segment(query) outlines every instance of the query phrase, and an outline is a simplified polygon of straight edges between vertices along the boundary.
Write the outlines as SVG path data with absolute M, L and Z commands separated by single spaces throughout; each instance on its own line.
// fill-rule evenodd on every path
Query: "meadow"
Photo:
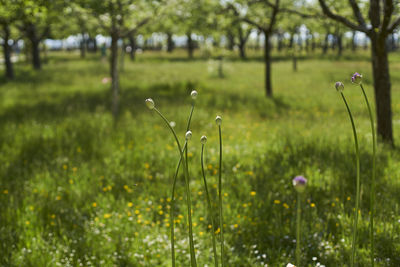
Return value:
M 371 68 L 368 54 L 362 51 L 355 54 L 347 52 L 340 61 L 332 55 L 299 58 L 297 72 L 293 72 L 290 59 L 274 53 L 273 74 L 274 98 L 266 99 L 264 91 L 264 66 L 260 57 L 252 53 L 247 61 L 241 61 L 228 54 L 223 64 L 224 78 L 217 76 L 218 61 L 202 59 L 187 60 L 182 50 L 171 55 L 161 52 L 144 52 L 134 63 L 125 58 L 121 79 L 121 106 L 118 120 L 114 121 L 110 111 L 110 84 L 102 79 L 109 76 L 108 64 L 92 54 L 82 61 L 77 53 L 57 52 L 50 53 L 42 71 L 36 72 L 21 62 L 16 65 L 17 79 L 11 82 L 0 81 L 0 266 L 170 266 L 169 220 L 172 179 L 179 158 L 172 135 L 157 115 L 147 109 L 144 100 L 150 96 L 167 118 L 176 123 L 175 129 L 183 141 L 190 108 L 190 92 L 195 88 L 198 92 L 191 128 L 193 135 L 189 148 L 195 246 L 199 266 L 213 266 L 212 248 L 209 222 L 200 165 L 201 135 L 208 135 L 205 158 L 206 171 L 213 201 L 217 201 L 218 131 L 214 121 L 216 115 L 221 115 L 224 157 L 222 170 L 226 254 L 228 266 L 285 266 L 295 258 L 296 194 L 291 181 L 295 175 L 304 175 L 309 181 L 304 194 L 301 255 L 304 266 L 349 266 L 355 187 L 355 156 L 351 127 L 345 107 L 334 87 L 336 80 L 345 82 L 345 94 L 353 111 L 360 138 L 361 160 L 361 208 L 356 262 L 358 266 L 369 266 L 368 212 L 372 154 L 369 118 L 360 89 L 350 83 L 351 74 L 357 71 L 364 75 L 364 84 L 371 102 L 373 98 Z M 378 145 L 376 216 L 376 266 L 400 266 L 400 149 Z M 178 266 L 189 266 L 184 180 L 180 172 L 177 186 L 176 229 L 176 253 Z M 400 143 L 400 55 L 391 53 L 392 100 L 395 142 Z

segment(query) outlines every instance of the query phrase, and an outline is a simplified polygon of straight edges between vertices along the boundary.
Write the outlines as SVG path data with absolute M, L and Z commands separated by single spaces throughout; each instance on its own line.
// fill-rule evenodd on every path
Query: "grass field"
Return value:
M 352 73 L 357 71 L 363 74 L 365 87 L 372 101 L 371 67 L 366 54 L 345 56 L 340 62 L 331 57 L 300 59 L 297 72 L 292 71 L 291 61 L 277 55 L 273 64 L 274 99 L 265 99 L 263 85 L 264 64 L 256 56 L 244 62 L 233 58 L 224 61 L 224 79 L 217 76 L 217 63 L 200 59 L 189 61 L 179 54 L 144 53 L 135 63 L 126 58 L 121 78 L 121 107 L 119 120 L 114 123 L 110 110 L 110 83 L 103 84 L 102 79 L 109 76 L 107 63 L 92 55 L 82 61 L 77 54 L 52 53 L 42 71 L 36 72 L 22 63 L 17 64 L 17 79 L 13 82 L 2 81 L 0 85 L 0 266 L 170 266 L 169 219 L 172 179 L 179 158 L 173 138 L 159 117 L 145 107 L 144 100 L 150 96 L 167 118 L 176 122 L 176 129 L 183 141 L 190 105 L 189 92 L 194 88 L 199 92 L 192 124 L 193 137 L 189 149 L 195 242 L 199 266 L 213 266 L 212 247 L 206 204 L 200 166 L 200 137 L 205 133 L 208 137 L 206 152 L 207 175 L 213 199 L 217 201 L 218 131 L 213 118 L 221 114 L 224 150 L 223 169 L 225 235 L 228 266 L 285 266 L 289 262 L 294 263 L 295 237 L 296 194 L 291 183 L 293 176 L 303 174 L 309 181 L 303 205 L 302 241 L 302 261 L 304 266 L 348 266 L 350 254 L 355 185 L 355 154 L 350 123 L 344 106 L 334 87 L 334 82 L 341 80 L 345 83 L 345 92 L 356 120 L 361 145 L 361 198 L 357 266 L 369 266 L 368 215 L 372 149 L 368 115 L 360 89 L 349 82 Z M 378 152 L 376 220 L 376 266 L 400 266 L 400 151 L 379 145 Z M 179 176 L 177 192 L 176 225 L 177 266 L 189 266 L 185 196 L 183 176 Z M 400 143 L 400 55 L 391 55 L 391 68 L 394 130 L 395 140 Z

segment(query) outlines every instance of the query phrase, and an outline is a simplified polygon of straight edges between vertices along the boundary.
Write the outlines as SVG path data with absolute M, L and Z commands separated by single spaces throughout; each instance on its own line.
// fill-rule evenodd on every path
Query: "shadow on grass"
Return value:
M 95 113 L 99 111 L 111 111 L 111 91 L 107 89 L 102 91 L 69 94 L 67 93 L 53 93 L 39 99 L 26 104 L 17 104 L 4 110 L 0 114 L 0 126 L 10 122 L 19 123 L 29 120 L 41 122 L 59 121 L 69 116 L 76 116 L 82 113 Z M 155 96 L 156 103 L 164 102 L 170 105 L 178 105 L 186 102 L 191 88 L 195 88 L 199 85 L 195 82 L 187 81 L 185 82 L 156 84 L 145 88 L 137 87 L 127 87 L 122 90 L 120 97 L 120 114 L 124 113 L 128 109 L 133 115 L 141 113 L 146 108 L 144 104 L 144 99 Z M 286 111 L 290 109 L 290 104 L 286 102 L 283 98 L 262 98 L 252 95 L 238 95 L 234 93 L 227 93 L 223 92 L 223 97 L 216 97 L 213 95 L 205 96 L 202 100 L 205 106 L 224 110 L 228 109 L 237 111 L 254 109 L 259 113 L 261 117 L 269 117 Z M 252 109 L 248 108 L 251 105 Z

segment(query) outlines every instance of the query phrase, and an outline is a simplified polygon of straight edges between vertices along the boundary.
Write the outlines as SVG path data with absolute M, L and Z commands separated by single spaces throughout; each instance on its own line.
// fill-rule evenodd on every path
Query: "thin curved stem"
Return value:
M 171 199 L 170 221 L 171 229 L 171 247 L 172 263 L 172 267 L 175 267 L 175 247 L 174 224 L 175 226 L 174 219 L 175 199 L 175 191 L 177 178 L 182 160 L 182 158 L 180 158 L 180 159 L 177 166 L 173 180 L 172 194 Z M 186 148 L 186 144 L 183 148 L 185 150 Z
M 368 109 L 370 119 L 372 136 L 373 146 L 372 172 L 371 188 L 370 193 L 370 228 L 371 250 L 371 266 L 374 267 L 374 225 L 375 203 L 375 190 L 376 168 L 376 140 L 375 131 L 374 120 L 372 112 L 367 96 L 363 87 L 362 84 L 360 84 Z
M 193 238 L 193 230 L 191 212 L 192 214 L 191 205 L 191 201 L 190 188 L 189 183 L 190 183 L 188 167 L 188 161 L 187 150 L 188 152 L 187 140 L 186 143 L 185 156 L 186 166 L 185 164 L 186 170 L 186 174 L 185 178 L 187 198 L 187 210 L 188 214 L 189 230 L 190 251 L 193 256 L 192 258 L 191 256 L 191 261 L 192 267 L 196 267 L 197 265 L 195 257 L 194 243 Z
M 202 144 L 201 157 L 201 166 L 204 183 L 205 189 L 209 212 L 209 217 L 211 221 L 212 229 L 211 233 L 212 235 L 213 252 L 214 254 L 215 266 L 218 267 L 218 260 L 216 246 L 214 222 L 214 217 L 213 215 L 211 202 L 208 189 L 205 173 L 204 168 L 204 148 L 205 146 L 206 145 Z
M 222 140 L 221 127 L 222 126 L 218 125 L 219 129 L 219 144 L 220 148 L 219 167 L 219 209 L 220 223 L 221 243 L 221 266 L 223 267 L 225 266 L 224 261 L 224 245 L 223 226 L 223 221 L 222 202 Z
M 194 103 L 193 101 L 191 108 L 190 114 L 188 120 L 186 131 L 189 131 L 192 117 L 194 109 Z
M 301 222 L 301 193 L 297 193 L 297 209 L 296 228 L 296 266 L 301 266 L 300 263 L 300 240 Z
M 356 167 L 357 171 L 356 184 L 356 193 L 355 214 L 353 230 L 352 248 L 351 261 L 351 267 L 354 267 L 355 257 L 356 252 L 357 230 L 358 219 L 360 199 L 360 159 L 358 142 L 357 133 L 352 114 L 345 97 L 343 93 L 342 91 L 341 94 L 343 100 L 345 104 L 351 121 L 354 138 L 355 145 L 356 159 Z
M 186 184 L 186 189 L 190 188 L 189 187 L 188 182 L 188 171 L 186 159 L 184 158 L 183 151 L 181 148 L 181 146 L 176 134 L 170 123 L 162 114 L 157 108 L 153 108 L 156 112 L 164 121 L 173 134 L 176 141 L 182 162 L 183 163 L 185 180 Z M 194 252 L 194 248 L 193 237 L 190 231 L 189 230 L 190 251 L 191 259 L 191 263 L 192 267 L 196 267 L 197 265 Z M 192 224 L 191 219 L 191 206 L 190 191 L 187 191 L 188 212 L 189 228 L 190 230 Z
M 180 157 L 175 173 L 173 180 L 172 194 L 171 201 L 170 221 L 171 229 L 171 247 L 172 263 L 172 267 L 176 267 L 175 260 L 175 247 L 174 224 L 175 226 L 174 219 L 175 198 L 175 193 L 177 177 L 178 175 L 180 166 L 182 161 L 182 157 Z M 187 131 L 189 130 L 194 109 L 194 103 L 193 101 L 192 105 L 187 125 Z M 186 148 L 186 144 L 183 148 L 184 151 Z M 183 150 L 182 153 L 184 152 Z

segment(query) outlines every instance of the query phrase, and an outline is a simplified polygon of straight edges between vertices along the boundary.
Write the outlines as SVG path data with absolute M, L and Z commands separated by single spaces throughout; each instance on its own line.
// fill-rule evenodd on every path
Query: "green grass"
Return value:
M 225 241 L 228 266 L 285 266 L 295 258 L 295 206 L 296 194 L 290 182 L 295 175 L 303 174 L 309 182 L 304 198 L 302 221 L 302 262 L 312 267 L 318 262 L 327 266 L 345 266 L 349 264 L 355 188 L 355 158 L 351 129 L 345 108 L 333 84 L 340 79 L 345 83 L 345 93 L 353 113 L 360 138 L 361 170 L 361 208 L 357 261 L 359 266 L 369 266 L 368 216 L 372 153 L 368 113 L 360 89 L 350 84 L 351 74 L 357 71 L 363 74 L 368 97 L 373 100 L 371 69 L 367 54 L 345 55 L 346 60 L 336 61 L 330 56 L 299 59 L 297 73 L 292 72 L 290 60 L 276 56 L 273 65 L 274 99 L 265 99 L 263 85 L 264 66 L 256 54 L 243 63 L 230 55 L 224 62 L 225 79 L 217 78 L 216 63 L 199 59 L 189 62 L 182 51 L 174 55 L 147 53 L 138 56 L 138 62 L 131 63 L 127 57 L 121 79 L 121 108 L 119 120 L 114 124 L 111 113 L 109 84 L 102 84 L 101 79 L 109 76 L 108 64 L 93 56 L 81 61 L 76 54 L 53 53 L 42 71 L 36 72 L 22 63 L 16 65 L 17 79 L 13 82 L 1 82 L 0 90 L 0 266 L 155 266 L 170 266 L 169 219 L 170 192 L 175 168 L 179 158 L 171 135 L 158 116 L 146 108 L 144 100 L 150 96 L 168 119 L 176 122 L 176 131 L 184 138 L 187 117 L 190 110 L 190 91 L 195 88 L 199 93 L 192 124 L 193 137 L 189 149 L 195 243 L 199 265 L 212 265 L 212 246 L 200 165 L 201 136 L 207 134 L 206 173 L 213 202 L 217 202 L 218 160 L 218 134 L 214 121 L 215 115 L 222 114 L 224 151 L 223 170 Z M 377 159 L 376 242 L 377 266 L 400 266 L 400 150 L 379 146 Z M 178 266 L 189 266 L 186 220 L 184 180 L 180 172 L 177 188 L 176 229 L 176 252 Z M 400 142 L 400 55 L 391 55 L 394 134 L 396 142 Z

